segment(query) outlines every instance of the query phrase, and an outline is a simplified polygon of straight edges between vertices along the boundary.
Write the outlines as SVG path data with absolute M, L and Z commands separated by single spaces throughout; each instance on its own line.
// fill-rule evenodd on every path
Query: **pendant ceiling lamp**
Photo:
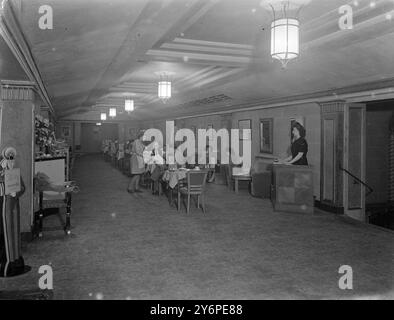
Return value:
M 290 0 L 286 1 L 282 0 L 268 0 L 264 2 L 263 6 L 272 11 L 273 15 L 273 20 L 271 24 L 271 56 L 272 58 L 281 62 L 283 68 L 286 68 L 289 61 L 293 60 L 299 57 L 300 51 L 300 23 L 298 17 L 300 11 L 303 6 L 310 2 L 310 0 Z
M 286 67 L 289 61 L 294 59 L 299 56 L 299 22 L 297 19 L 282 18 L 273 21 L 271 25 L 271 55 L 273 59 L 279 60 L 284 68 Z
M 111 107 L 109 110 L 109 116 L 113 118 L 116 117 L 116 109 L 115 107 Z
M 134 100 L 128 99 L 126 99 L 125 102 L 125 111 L 130 113 L 130 112 L 134 111 Z
M 158 83 L 158 97 L 163 101 L 161 102 L 165 103 L 171 98 L 172 94 L 172 89 L 171 85 L 170 77 L 173 73 L 165 72 L 158 73 L 160 79 Z
M 105 113 L 101 113 L 100 118 L 101 121 L 103 121 L 107 120 L 107 114 Z

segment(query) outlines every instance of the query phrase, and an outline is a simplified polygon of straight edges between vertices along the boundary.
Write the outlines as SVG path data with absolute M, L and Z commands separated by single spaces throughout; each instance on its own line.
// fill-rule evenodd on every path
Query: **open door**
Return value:
M 362 221 L 366 221 L 365 208 L 365 198 L 366 192 L 365 188 L 366 170 L 366 105 L 362 104 L 354 104 L 350 103 L 345 105 L 344 112 L 344 158 L 342 172 L 343 170 L 343 195 L 344 213 L 353 218 Z

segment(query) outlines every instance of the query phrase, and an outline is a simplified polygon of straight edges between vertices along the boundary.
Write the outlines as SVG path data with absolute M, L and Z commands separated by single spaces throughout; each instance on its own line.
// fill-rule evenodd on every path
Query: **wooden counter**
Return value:
M 313 174 L 311 166 L 303 166 L 291 165 L 273 164 L 272 189 L 272 193 L 271 195 L 275 211 L 294 212 L 309 213 L 313 213 L 314 208 L 313 185 Z

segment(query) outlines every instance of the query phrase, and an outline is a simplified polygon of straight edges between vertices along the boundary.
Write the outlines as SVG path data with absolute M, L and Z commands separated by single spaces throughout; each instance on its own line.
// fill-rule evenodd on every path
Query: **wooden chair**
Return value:
M 162 183 L 161 178 L 163 174 L 164 170 L 163 166 L 161 165 L 156 165 L 156 166 L 150 176 L 150 181 L 149 179 L 150 187 L 152 194 L 156 194 L 160 196 L 163 192 L 162 187 Z
M 66 235 L 71 235 L 71 198 L 72 200 L 71 192 L 59 192 L 58 196 L 53 197 L 49 199 L 45 199 L 44 196 L 45 191 L 39 191 L 39 204 L 38 219 L 38 223 L 37 232 L 39 237 L 42 237 L 43 224 L 43 220 L 45 216 L 44 214 L 46 209 L 59 209 L 57 210 L 65 209 L 65 223 L 63 229 Z
M 200 206 L 200 197 L 201 199 L 203 212 L 205 213 L 205 189 L 207 174 L 208 172 L 205 170 L 195 170 L 187 172 L 186 180 L 187 184 L 183 186 L 179 184 L 178 191 L 178 212 L 180 209 L 181 196 L 187 196 L 187 214 L 190 210 L 190 201 L 192 196 L 197 196 L 197 208 L 201 207 Z
M 35 162 L 35 168 L 34 191 L 38 196 L 38 210 L 35 214 L 35 220 L 34 225 L 35 233 L 40 237 L 42 236 L 43 222 L 44 217 L 55 211 L 60 213 L 60 210 L 65 210 L 65 222 L 63 226 L 64 232 L 68 235 L 70 234 L 71 222 L 70 224 L 71 214 L 71 200 L 73 192 L 77 192 L 77 188 L 74 182 L 68 180 L 65 173 L 66 159 L 64 158 L 55 158 L 53 159 L 43 159 L 45 160 Z
M 233 167 L 232 170 L 232 179 L 234 182 L 234 189 L 235 193 L 238 193 L 239 187 L 239 183 L 240 181 L 244 181 L 248 183 L 249 188 L 250 188 L 250 184 L 252 180 L 252 178 L 250 174 L 250 167 L 249 169 L 245 169 L 241 167 Z

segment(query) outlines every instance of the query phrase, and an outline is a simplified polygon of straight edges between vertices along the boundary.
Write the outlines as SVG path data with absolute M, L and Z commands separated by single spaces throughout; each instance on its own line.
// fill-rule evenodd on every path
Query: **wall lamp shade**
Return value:
M 101 113 L 100 118 L 101 121 L 105 121 L 107 118 L 107 114 L 105 113 Z
M 109 111 L 109 116 L 112 117 L 116 117 L 116 108 L 110 108 Z
M 271 54 L 272 58 L 280 61 L 285 68 L 287 64 L 290 60 L 296 59 L 299 55 L 299 29 L 300 25 L 298 20 L 293 18 L 284 18 L 282 19 L 278 19 L 272 22 L 271 27 Z
M 125 110 L 126 112 L 130 112 L 134 111 L 134 100 L 127 99 L 126 101 L 125 99 Z
M 169 81 L 159 81 L 158 84 L 158 97 L 165 102 L 169 99 L 171 98 L 171 82 Z

